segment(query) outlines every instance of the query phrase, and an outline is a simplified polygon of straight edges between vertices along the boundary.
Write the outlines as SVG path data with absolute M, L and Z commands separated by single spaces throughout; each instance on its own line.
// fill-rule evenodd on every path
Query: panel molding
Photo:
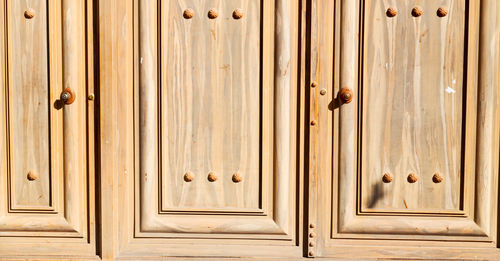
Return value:
M 490 257 L 500 254 L 497 248 L 497 219 L 498 155 L 499 138 L 491 131 L 498 131 L 500 115 L 499 111 L 498 78 L 493 72 L 499 68 L 498 49 L 491 49 L 500 39 L 497 29 L 500 23 L 495 14 L 500 6 L 495 1 L 468 1 L 469 15 L 466 88 L 468 102 L 463 112 L 467 120 L 464 154 L 467 160 L 464 166 L 463 210 L 456 213 L 442 212 L 424 212 L 402 213 L 384 212 L 372 213 L 359 211 L 358 176 L 358 97 L 360 85 L 360 17 L 363 0 L 357 1 L 341 0 L 330 3 L 318 0 L 311 3 L 311 24 L 310 79 L 317 82 L 320 88 L 309 88 L 309 118 L 317 123 L 309 128 L 309 206 L 308 221 L 311 226 L 307 231 L 318 234 L 317 238 L 309 238 L 308 255 L 313 256 L 346 258 L 355 251 L 358 258 L 394 258 L 415 257 L 429 258 L 448 257 L 467 258 Z M 340 89 L 345 87 L 353 89 L 354 99 L 350 104 L 340 105 L 337 95 Z M 320 95 L 319 90 L 324 87 L 329 95 Z M 336 53 L 332 56 L 320 55 L 326 53 Z M 464 248 L 471 250 L 464 253 Z
M 51 173 L 53 209 L 31 208 L 20 209 L 10 204 L 10 197 L 5 193 L 14 193 L 9 187 L 8 170 L 9 159 L 6 144 L 8 138 L 5 124 L 0 130 L 0 172 L 0 190 L 5 196 L 0 196 L 0 252 L 1 256 L 38 255 L 70 255 L 92 257 L 96 257 L 96 249 L 94 180 L 93 121 L 93 102 L 87 100 L 88 93 L 93 93 L 92 16 L 92 1 L 83 0 L 73 1 L 65 1 L 48 0 L 47 4 L 49 64 L 50 82 L 49 100 L 52 138 L 50 149 L 52 164 L 58 168 Z M 7 115 L 6 95 L 8 86 L 7 61 L 8 50 L 5 41 L 0 41 L 0 73 L 1 71 L 0 114 L 0 121 L 5 123 Z M 68 106 L 59 107 L 59 97 L 64 88 L 71 88 L 76 96 L 74 103 Z M 0 20 L 6 21 L 6 7 L 13 0 L 2 0 L 0 4 Z M 5 28 L 2 24 L 0 34 L 5 35 Z
M 161 68 L 157 58 L 161 51 L 157 44 L 160 24 L 157 17 L 158 1 L 139 1 L 139 15 L 138 19 L 139 47 L 138 103 L 136 106 L 139 116 L 135 121 L 139 124 L 138 129 L 137 161 L 140 172 L 136 187 L 138 194 L 136 209 L 140 212 L 136 214 L 135 237 L 150 237 L 161 232 L 164 237 L 176 237 L 176 233 L 212 233 L 207 238 L 216 237 L 216 234 L 227 234 L 231 233 L 246 234 L 251 237 L 255 234 L 284 235 L 286 240 L 292 240 L 289 234 L 294 228 L 294 208 L 290 208 L 289 199 L 295 198 L 293 185 L 294 176 L 290 169 L 290 145 L 291 139 L 290 129 L 291 107 L 290 74 L 286 74 L 291 56 L 290 49 L 290 17 L 286 15 L 278 31 L 274 31 L 275 4 L 277 12 L 289 12 L 290 6 L 288 2 L 265 0 L 262 2 L 262 59 L 261 63 L 262 69 L 261 89 L 262 93 L 262 141 L 261 158 L 262 162 L 261 177 L 262 209 L 248 210 L 228 210 L 233 212 L 200 209 L 173 211 L 165 211 L 157 206 L 162 206 L 161 201 L 159 159 L 158 143 L 159 139 L 159 101 L 158 96 L 160 83 L 159 76 Z M 187 213 L 196 214 L 190 217 Z M 235 215 L 235 211 L 242 212 Z M 273 56 L 273 47 L 276 51 Z

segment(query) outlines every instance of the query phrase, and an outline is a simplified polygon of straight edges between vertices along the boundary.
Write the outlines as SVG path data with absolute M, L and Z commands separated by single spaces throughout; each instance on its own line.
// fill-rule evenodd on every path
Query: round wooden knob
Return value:
M 437 16 L 440 17 L 444 17 L 448 14 L 448 10 L 444 7 L 439 7 L 437 11 Z
M 26 10 L 24 13 L 24 17 L 27 19 L 31 19 L 35 16 L 35 12 L 34 10 L 30 8 L 31 9 Z
M 393 178 L 391 174 L 387 173 L 385 173 L 382 178 L 382 180 L 384 183 L 388 183 L 392 182 Z
M 242 9 L 241 9 L 237 8 L 239 9 L 235 9 L 232 14 L 232 17 L 237 20 L 242 18 L 243 17 L 243 13 Z
M 342 103 L 349 103 L 351 102 L 353 98 L 353 94 L 351 90 L 347 88 L 342 88 L 340 91 L 339 96 Z
M 33 181 L 37 179 L 38 177 L 34 172 L 30 171 L 29 171 L 27 175 L 27 179 L 30 181 Z
M 210 172 L 208 175 L 207 179 L 209 180 L 207 181 L 214 182 L 217 180 L 217 177 L 214 172 Z
M 432 178 L 432 181 L 435 183 L 440 183 L 443 181 L 443 177 L 440 174 L 436 173 L 435 173 Z
M 415 6 L 412 10 L 411 15 L 412 13 L 412 16 L 416 17 L 420 17 L 423 13 L 423 11 L 421 7 L 419 6 Z
M 183 178 L 185 182 L 191 182 L 195 179 L 194 178 L 190 172 L 186 172 L 188 173 L 185 173 Z
M 242 176 L 237 173 L 235 173 L 234 175 L 233 173 L 232 180 L 234 183 L 238 183 L 242 181 L 243 180 Z
M 61 94 L 60 96 L 60 100 L 65 104 L 68 105 L 73 103 L 75 99 L 75 95 L 71 89 L 70 88 L 66 88 Z
M 396 16 L 398 13 L 397 9 L 394 7 L 389 7 L 386 12 L 387 17 L 391 17 L 391 18 Z
M 414 173 L 410 173 L 407 178 L 407 180 L 409 183 L 413 183 L 417 182 L 418 178 Z
M 184 10 L 183 15 L 184 18 L 186 19 L 190 19 L 194 17 L 194 11 L 192 9 L 188 8 L 189 9 Z
M 211 19 L 214 19 L 218 17 L 218 12 L 214 9 L 210 9 L 208 13 L 208 17 Z

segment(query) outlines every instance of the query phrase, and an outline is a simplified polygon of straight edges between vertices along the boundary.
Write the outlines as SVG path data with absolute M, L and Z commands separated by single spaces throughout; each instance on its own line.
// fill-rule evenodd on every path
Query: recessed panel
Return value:
M 162 206 L 163 210 L 182 210 L 186 209 L 207 210 L 260 209 L 261 137 L 262 118 L 261 89 L 261 0 L 221 1 L 185 1 L 161 1 L 161 23 L 159 31 L 161 60 L 159 74 L 161 78 L 160 101 L 160 152 L 161 162 Z
M 7 100 L 9 121 L 7 127 L 9 132 L 11 199 L 12 208 L 33 208 L 47 207 L 51 205 L 50 177 L 51 173 L 50 156 L 49 74 L 48 51 L 47 12 L 47 1 L 29 0 L 31 1 L 7 1 L 7 20 L 8 28 L 6 38 L 8 42 L 8 93 Z
M 365 1 L 364 13 L 363 70 L 360 105 L 362 118 L 360 123 L 361 147 L 361 211 L 414 211 L 418 212 L 435 211 L 459 211 L 461 207 L 462 172 L 465 111 L 465 95 L 464 72 L 465 64 L 466 1 Z

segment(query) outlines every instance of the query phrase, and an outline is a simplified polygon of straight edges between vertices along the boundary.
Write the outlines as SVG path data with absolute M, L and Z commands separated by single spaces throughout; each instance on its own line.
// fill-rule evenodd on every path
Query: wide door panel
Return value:
M 479 31 L 487 38 L 488 25 L 480 23 L 480 15 L 489 15 L 489 3 L 470 1 L 314 1 L 312 11 L 311 34 L 319 36 L 311 38 L 311 84 L 310 169 L 309 255 L 348 257 L 350 251 L 356 251 L 360 257 L 388 257 L 465 258 L 478 254 L 472 248 L 480 248 L 487 259 L 496 256 L 496 210 L 498 151 L 498 111 L 495 107 L 498 102 L 498 90 L 487 82 L 491 79 L 484 66 L 489 61 L 487 57 L 481 57 L 482 44 Z M 453 248 L 458 244 L 468 249 L 464 252 Z M 416 246 L 426 247 L 426 251 L 419 250 Z M 491 35 L 490 41 L 499 41 Z
M 94 182 L 89 173 L 87 119 L 87 68 L 86 17 L 87 3 L 83 1 L 5 1 L 0 2 L 1 33 L 0 50 L 1 87 L 0 98 L 0 137 L 0 252 L 1 256 L 20 255 L 68 255 L 95 256 L 95 239 L 93 209 Z M 66 90 L 70 90 L 71 102 L 60 95 Z M 33 250 L 27 253 L 26 246 Z
M 297 218 L 298 212 L 296 161 L 297 97 L 296 93 L 297 49 L 297 18 L 298 2 L 277 0 L 201 1 L 133 1 L 137 35 L 135 39 L 133 64 L 135 69 L 133 90 L 117 94 L 122 105 L 117 113 L 125 119 L 119 135 L 110 139 L 130 153 L 118 161 L 126 169 L 120 177 L 120 197 L 126 199 L 127 204 L 120 206 L 120 225 L 121 255 L 129 257 L 194 255 L 198 256 L 251 255 L 284 255 L 278 249 L 287 248 L 285 255 L 300 255 Z M 120 17 L 128 17 L 129 10 L 120 9 Z M 126 76 L 129 69 L 124 66 L 117 71 Z M 127 86 L 132 86 L 131 78 L 121 78 Z M 192 252 L 191 244 L 196 244 L 199 251 Z M 123 45 L 123 51 L 130 53 L 131 49 Z M 128 174 L 131 167 L 135 170 L 134 175 Z M 105 98 L 112 100 L 111 92 Z M 133 156 L 134 167 L 129 164 Z

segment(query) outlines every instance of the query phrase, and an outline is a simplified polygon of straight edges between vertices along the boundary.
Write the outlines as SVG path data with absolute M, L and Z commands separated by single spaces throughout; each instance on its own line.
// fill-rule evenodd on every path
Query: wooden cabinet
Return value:
M 291 260 L 307 258 L 346 259 L 403 258 L 500 260 L 499 236 L 500 96 L 500 4 L 495 0 L 205 0 L 0 0 L 0 260 L 23 259 L 135 260 L 225 258 L 237 258 Z
M 88 72 L 92 70 L 87 43 L 92 36 L 87 34 L 87 6 L 85 1 L 5 1 L 0 1 L 0 33 L 1 37 L 0 46 L 0 175 L 0 256 L 49 255 L 96 256 L 96 246 L 94 199 L 93 130 L 92 101 L 87 101 L 87 94 L 92 92 L 91 82 L 87 80 Z
M 408 258 L 478 258 L 498 259 L 497 236 L 499 110 L 498 65 L 498 50 L 492 53 L 491 44 L 499 39 L 493 28 L 498 25 L 497 14 L 490 9 L 498 8 L 497 3 L 488 1 L 347 1 L 313 1 L 311 34 L 320 36 L 312 40 L 310 77 L 318 83 L 316 87 L 310 87 L 311 121 L 310 149 L 309 198 L 309 256 L 350 257 L 354 251 L 357 258 L 385 257 Z M 352 95 L 352 102 L 342 102 L 342 93 L 347 89 Z

